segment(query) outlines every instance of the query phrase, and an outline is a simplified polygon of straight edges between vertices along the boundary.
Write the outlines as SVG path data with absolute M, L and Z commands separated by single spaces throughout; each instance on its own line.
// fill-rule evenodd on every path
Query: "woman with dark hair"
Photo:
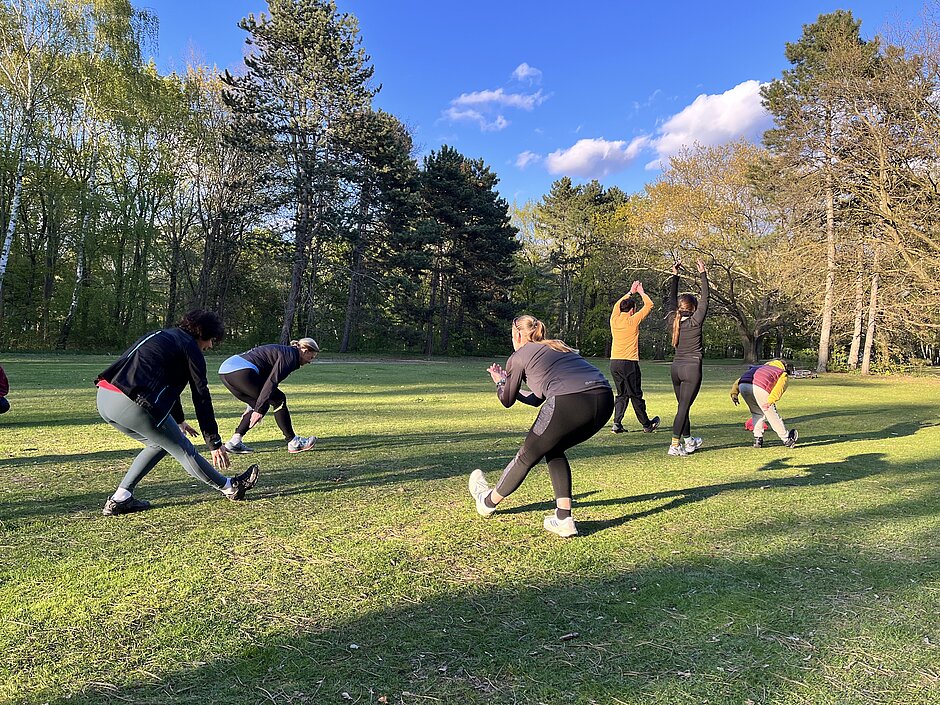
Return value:
M 243 499 L 246 491 L 255 485 L 259 472 L 259 465 L 253 465 L 240 475 L 229 478 L 217 471 L 229 468 L 229 459 L 219 436 L 207 380 L 204 353 L 224 336 L 224 325 L 215 313 L 198 309 L 187 312 L 177 326 L 146 334 L 97 377 L 97 408 L 102 418 L 113 427 L 144 445 L 115 492 L 106 502 L 102 514 L 111 516 L 146 510 L 151 504 L 132 495 L 136 486 L 166 454 L 172 455 L 191 476 L 217 489 L 233 502 Z M 184 435 L 197 436 L 197 431 L 185 421 L 179 395 L 189 384 L 196 415 L 205 440 L 212 452 L 213 464 L 207 462 Z
M 512 327 L 513 354 L 507 362 L 505 370 L 495 363 L 488 368 L 500 401 L 507 409 L 517 401 L 541 408 L 519 451 L 503 472 L 494 488 L 490 489 L 480 469 L 474 470 L 469 479 L 469 489 L 478 513 L 485 517 L 492 515 L 501 501 L 519 487 L 531 469 L 545 457 L 556 501 L 556 511 L 543 519 L 543 527 L 564 538 L 578 534 L 572 515 L 572 485 L 571 470 L 565 451 L 595 435 L 610 419 L 614 405 L 612 390 L 604 374 L 561 340 L 547 339 L 544 323 L 526 314 L 514 319 Z M 523 381 L 530 388 L 530 394 L 520 391 Z
M 259 346 L 239 355 L 232 356 L 225 360 L 219 370 L 221 380 L 226 388 L 239 400 L 247 404 L 235 433 L 225 445 L 226 450 L 233 453 L 249 453 L 253 450 L 243 442 L 244 435 L 262 419 L 269 409 L 273 409 L 274 418 L 287 444 L 288 453 L 297 453 L 313 449 L 317 441 L 316 436 L 302 437 L 294 432 L 285 394 L 277 386 L 293 371 L 315 359 L 319 352 L 319 346 L 313 338 L 305 337 L 285 345 L 272 344 Z
M 667 454 L 675 456 L 686 456 L 699 448 L 703 439 L 691 435 L 689 415 L 691 407 L 700 389 L 702 380 L 702 360 L 704 351 L 702 326 L 708 310 L 709 284 L 704 262 L 698 258 L 697 265 L 701 280 L 701 293 L 698 300 L 693 294 L 678 295 L 680 261 L 676 260 L 673 266 L 667 305 L 668 312 L 666 320 L 672 332 L 672 343 L 675 349 L 674 357 L 671 367 L 671 376 L 678 407 L 673 426 L 672 442 Z

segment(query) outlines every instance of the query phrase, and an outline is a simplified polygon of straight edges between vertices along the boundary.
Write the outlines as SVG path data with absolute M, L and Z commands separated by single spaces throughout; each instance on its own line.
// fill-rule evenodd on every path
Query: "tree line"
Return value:
M 158 18 L 124 0 L 1 0 L 0 5 L 0 345 L 7 349 L 117 349 L 146 329 L 173 323 L 187 307 L 208 307 L 222 314 L 235 344 L 243 346 L 311 334 L 329 350 L 462 355 L 503 351 L 508 322 L 522 310 L 539 316 L 560 336 L 590 355 L 609 353 L 609 307 L 640 277 L 651 291 L 664 282 L 674 256 L 707 259 L 717 314 L 707 330 L 708 355 L 753 359 L 786 353 L 820 369 L 877 369 L 937 360 L 940 272 L 938 225 L 940 45 L 930 21 L 905 37 L 862 39 L 859 22 L 845 10 L 821 16 L 785 49 L 790 68 L 762 88 L 763 103 L 775 121 L 760 145 L 689 146 L 638 194 L 561 177 L 539 201 L 511 206 L 497 193 L 498 176 L 483 162 L 445 145 L 418 160 L 407 125 L 373 105 L 379 90 L 354 17 L 323 0 L 268 0 L 267 12 L 241 20 L 248 47 L 242 70 L 229 72 L 198 64 L 164 76 L 145 58 L 153 47 Z M 660 315 L 648 319 L 643 355 L 662 358 L 670 353 Z

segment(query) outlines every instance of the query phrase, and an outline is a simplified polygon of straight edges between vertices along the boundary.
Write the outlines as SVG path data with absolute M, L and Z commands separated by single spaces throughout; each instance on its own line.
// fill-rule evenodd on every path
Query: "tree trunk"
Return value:
M 856 290 L 853 335 L 848 360 L 848 368 L 852 370 L 856 369 L 858 365 L 859 354 L 862 331 L 862 324 L 864 308 L 863 248 L 860 243 L 857 255 Z
M 290 287 L 285 305 L 280 340 L 281 345 L 290 342 L 297 305 L 300 295 L 303 275 L 306 265 L 307 252 L 310 240 L 310 230 L 309 203 L 305 200 L 299 205 L 295 235 L 295 244 L 291 274 Z
M 832 319 L 833 296 L 835 280 L 836 266 L 835 232 L 834 223 L 834 186 L 831 168 L 827 167 L 826 176 L 826 202 L 827 270 L 818 353 L 817 372 L 825 372 L 828 364 Z
M 16 227 L 17 213 L 22 195 L 23 181 L 26 156 L 26 139 L 24 134 L 21 139 L 14 185 L 13 195 L 9 211 L 9 221 L 2 251 L 0 255 L 0 322 L 3 317 L 3 284 Z
M 92 157 L 88 180 L 85 185 L 80 230 L 77 237 L 76 252 L 76 271 L 70 304 L 57 341 L 57 349 L 65 349 L 73 326 L 79 303 L 80 291 L 85 281 L 85 246 L 91 218 L 91 200 L 89 196 L 94 193 L 96 186 L 95 178 L 97 159 L 97 150 L 94 150 Z
M 357 240 L 352 254 L 351 273 L 348 289 L 347 303 L 343 333 L 339 349 L 340 354 L 348 351 L 352 334 L 353 324 L 358 315 L 359 304 L 358 300 L 360 280 L 362 274 L 366 241 L 366 223 L 369 210 L 369 188 L 367 184 L 363 189 L 360 198 L 359 221 L 357 231 Z
M 431 281 L 428 311 L 426 323 L 425 355 L 429 357 L 433 354 L 434 334 L 434 324 L 435 310 L 437 303 L 437 297 L 440 274 L 440 263 L 439 260 L 434 264 Z
M 878 268 L 879 253 L 876 250 L 871 283 L 871 288 L 868 312 L 868 322 L 865 341 L 863 358 L 861 368 L 861 374 L 866 375 L 870 374 L 872 349 L 876 330 L 876 320 L 878 296 L 878 291 L 880 279 Z

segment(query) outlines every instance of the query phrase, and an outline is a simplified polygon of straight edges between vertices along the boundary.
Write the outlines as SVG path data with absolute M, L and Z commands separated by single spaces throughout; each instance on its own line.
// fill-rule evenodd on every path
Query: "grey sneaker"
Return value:
M 469 491 L 475 502 L 476 510 L 482 517 L 489 517 L 496 511 L 495 507 L 488 507 L 484 501 L 486 497 L 490 492 L 490 488 L 481 470 L 476 468 L 471 474 L 469 479 L 468 486 Z
M 543 526 L 546 530 L 564 538 L 568 538 L 578 534 L 576 525 L 572 517 L 561 520 L 554 514 L 544 517 Z
M 316 444 L 318 439 L 314 436 L 307 437 L 295 436 L 287 445 L 287 449 L 289 453 L 297 453 L 312 450 Z
M 254 487 L 257 481 L 260 472 L 260 468 L 258 464 L 252 464 L 245 472 L 231 479 L 231 488 L 223 493 L 231 501 L 240 501 L 244 499 L 246 491 Z
M 673 456 L 684 457 L 689 455 L 689 453 L 681 442 L 679 445 L 671 445 L 667 451 L 668 455 Z
M 239 454 L 246 454 L 254 452 L 252 448 L 248 446 L 241 441 L 235 444 L 234 444 L 229 441 L 224 444 L 225 449 L 230 453 Z
M 692 453 L 702 446 L 703 440 L 701 437 L 688 437 L 685 442 L 685 449 L 688 453 Z
M 102 516 L 114 516 L 142 511 L 146 510 L 151 508 L 151 503 L 145 500 L 136 499 L 132 496 L 122 501 L 117 501 L 110 497 L 107 499 L 102 511 Z
M 791 429 L 788 434 L 787 440 L 784 441 L 784 445 L 789 448 L 793 448 L 795 446 L 799 436 L 797 429 Z

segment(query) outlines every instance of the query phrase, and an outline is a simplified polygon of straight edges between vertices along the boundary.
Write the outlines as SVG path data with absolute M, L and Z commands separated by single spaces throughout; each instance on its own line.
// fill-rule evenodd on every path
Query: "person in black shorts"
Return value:
M 704 351 L 702 326 L 708 311 L 709 285 L 704 262 L 698 258 L 697 266 L 701 281 L 701 292 L 698 300 L 693 294 L 678 295 L 680 261 L 674 262 L 667 303 L 667 324 L 672 333 L 672 341 L 675 351 L 671 369 L 671 375 L 678 406 L 673 426 L 672 442 L 667 454 L 675 456 L 686 456 L 698 449 L 702 443 L 702 439 L 691 435 L 689 415 L 691 407 L 700 389 L 702 380 L 702 360 Z
M 294 432 L 285 394 L 277 386 L 296 369 L 311 362 L 319 354 L 319 346 L 311 337 L 291 341 L 289 345 L 272 344 L 259 346 L 239 355 L 232 356 L 225 360 L 219 370 L 222 383 L 235 397 L 248 405 L 233 435 L 224 447 L 233 453 L 249 453 L 253 450 L 243 442 L 244 435 L 259 422 L 269 410 L 273 410 L 274 418 L 287 444 L 288 453 L 297 453 L 312 450 L 318 440 L 315 436 L 303 437 Z
M 495 487 L 490 489 L 480 469 L 472 471 L 469 481 L 469 489 L 478 513 L 485 517 L 492 515 L 501 501 L 519 487 L 531 469 L 544 458 L 547 462 L 556 502 L 555 513 L 544 518 L 543 525 L 546 530 L 563 537 L 575 536 L 578 532 L 572 514 L 572 485 L 571 470 L 565 451 L 595 435 L 610 419 L 614 405 L 612 390 L 604 374 L 559 339 L 546 339 L 545 325 L 533 316 L 525 315 L 515 319 L 512 325 L 513 354 L 507 362 L 505 370 L 497 363 L 487 369 L 496 385 L 497 396 L 504 407 L 510 407 L 517 401 L 541 408 L 520 449 L 504 470 Z M 532 392 L 520 391 L 524 381 Z

